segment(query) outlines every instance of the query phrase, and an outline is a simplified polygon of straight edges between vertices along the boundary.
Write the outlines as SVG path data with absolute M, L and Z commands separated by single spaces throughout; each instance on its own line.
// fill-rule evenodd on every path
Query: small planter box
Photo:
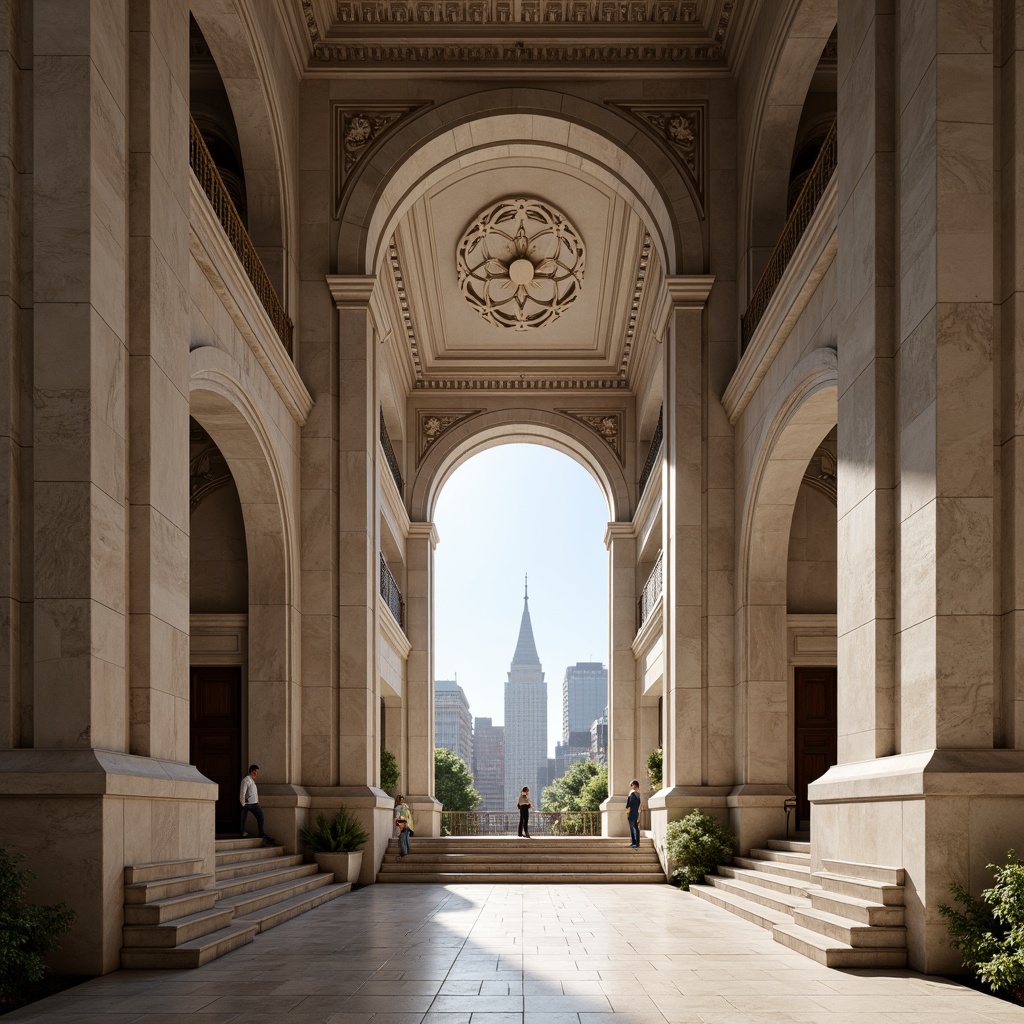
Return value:
M 363 850 L 351 852 L 330 853 L 316 852 L 313 856 L 320 870 L 333 872 L 336 882 L 344 882 L 357 883 L 360 873 Z

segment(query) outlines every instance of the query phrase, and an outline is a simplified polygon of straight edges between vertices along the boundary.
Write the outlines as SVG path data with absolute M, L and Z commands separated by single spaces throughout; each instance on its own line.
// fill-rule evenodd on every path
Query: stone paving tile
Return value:
M 196 971 L 123 971 L 89 982 L 4 1018 L 34 1024 L 881 1024 L 1024 1024 L 1024 1010 L 946 979 L 925 977 L 910 971 L 838 971 L 825 968 L 774 942 L 767 932 L 667 886 L 414 886 L 369 886 L 256 937 L 254 942 Z

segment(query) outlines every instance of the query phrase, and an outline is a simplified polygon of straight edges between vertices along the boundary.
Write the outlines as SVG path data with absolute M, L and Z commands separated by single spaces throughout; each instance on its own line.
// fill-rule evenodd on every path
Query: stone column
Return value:
M 185 762 L 189 761 L 189 568 L 188 423 L 189 411 L 187 345 L 189 330 L 188 264 L 189 173 L 188 160 L 188 6 L 177 0 L 132 0 L 130 7 L 131 62 L 129 164 L 133 192 L 129 218 L 130 384 L 129 488 L 130 516 L 130 751 Z
M 631 644 L 636 635 L 636 555 L 637 544 L 632 523 L 608 523 L 604 540 L 609 552 L 609 641 L 610 645 L 608 684 L 609 725 L 608 748 L 608 799 L 602 806 L 602 834 L 608 836 L 625 836 L 629 832 L 624 812 L 625 803 L 632 779 L 642 774 L 647 752 L 640 749 L 636 663 Z
M 375 278 L 364 276 L 332 276 L 327 278 L 337 311 L 338 437 L 338 582 L 339 704 L 338 721 L 339 755 L 337 796 L 359 815 L 371 835 L 363 861 L 361 882 L 373 881 L 393 825 L 390 813 L 393 803 L 379 788 L 379 686 L 377 665 L 378 549 L 378 479 L 383 460 L 378 441 L 379 405 L 377 374 L 377 328 L 373 311 Z
M 901 4 L 895 16 L 841 5 L 840 39 L 862 40 L 840 67 L 840 127 L 875 140 L 861 168 L 853 158 L 860 146 L 840 144 L 840 187 L 851 207 L 839 236 L 839 275 L 851 290 L 839 348 L 857 355 L 840 363 L 840 394 L 858 387 L 845 367 L 858 369 L 865 382 L 860 396 L 840 406 L 840 502 L 851 523 L 840 531 L 839 597 L 840 663 L 840 708 L 844 760 L 812 786 L 814 859 L 837 858 L 906 868 L 907 941 L 911 968 L 940 974 L 959 965 L 938 910 L 954 880 L 978 890 L 989 876 L 984 867 L 1014 845 L 1024 804 L 1024 756 L 1019 750 L 995 750 L 994 631 L 996 484 L 993 454 L 994 332 L 993 4 L 941 1 L 922 7 Z M 893 117 L 896 227 L 893 330 L 895 375 L 893 421 L 896 495 L 890 528 L 884 492 L 888 345 L 885 222 L 892 217 L 886 195 L 885 125 Z M 873 570 L 895 552 L 895 623 L 894 722 L 887 721 L 885 626 L 885 577 Z M 843 418 L 861 416 L 864 403 L 878 424 L 846 431 Z M 887 80 L 897 50 L 894 102 L 887 108 Z M 871 95 L 878 95 L 878 113 L 855 111 Z M 868 509 L 858 529 L 854 502 L 860 494 Z M 849 705 L 860 698 L 867 708 L 858 719 Z M 854 285 L 862 291 L 861 309 L 854 310 Z M 863 617 L 864 644 L 853 635 Z M 865 592 L 854 577 L 869 575 Z
M 434 796 L 434 774 L 433 605 L 433 562 L 438 536 L 435 525 L 430 522 L 410 523 L 406 549 L 407 579 L 406 612 L 407 634 L 411 647 L 407 662 L 406 687 L 403 712 L 407 756 L 403 769 L 404 780 L 401 785 L 413 812 L 417 835 L 439 836 L 441 806 Z
M 704 316 L 706 303 L 714 278 L 707 276 L 681 276 L 668 278 L 668 294 L 671 305 L 668 336 L 663 357 L 664 387 L 664 429 L 662 483 L 662 504 L 665 612 L 665 729 L 663 790 L 651 799 L 652 827 L 656 835 L 662 834 L 667 823 L 697 806 L 725 820 L 728 785 L 709 786 L 707 733 L 709 704 L 707 553 L 709 525 L 707 515 L 707 421 L 708 383 Z

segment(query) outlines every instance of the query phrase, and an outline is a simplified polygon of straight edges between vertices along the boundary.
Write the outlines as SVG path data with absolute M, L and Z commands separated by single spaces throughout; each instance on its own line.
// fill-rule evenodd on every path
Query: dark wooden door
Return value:
M 238 791 L 245 767 L 242 763 L 241 708 L 241 667 L 192 667 L 190 681 L 190 760 L 206 777 L 220 786 L 216 807 L 216 827 L 218 832 L 237 832 L 239 816 Z
M 836 667 L 802 667 L 795 669 L 795 790 L 797 802 L 797 814 L 800 828 L 807 828 L 810 820 L 810 807 L 807 795 L 807 786 L 826 772 L 837 760 Z

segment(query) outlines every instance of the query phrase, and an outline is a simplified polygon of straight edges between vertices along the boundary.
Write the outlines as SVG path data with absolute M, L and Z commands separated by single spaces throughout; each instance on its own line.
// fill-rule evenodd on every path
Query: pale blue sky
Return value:
M 562 682 L 566 667 L 580 661 L 608 662 L 608 554 L 603 540 L 610 513 L 602 492 L 588 472 L 570 457 L 536 444 L 513 444 L 490 449 L 471 458 L 454 472 L 439 495 L 434 517 L 440 540 L 435 553 L 435 679 L 457 679 L 469 698 L 471 714 L 504 723 L 504 688 L 522 617 L 524 573 L 529 575 L 530 612 L 537 648 L 548 687 L 548 733 L 549 757 L 561 735 Z

